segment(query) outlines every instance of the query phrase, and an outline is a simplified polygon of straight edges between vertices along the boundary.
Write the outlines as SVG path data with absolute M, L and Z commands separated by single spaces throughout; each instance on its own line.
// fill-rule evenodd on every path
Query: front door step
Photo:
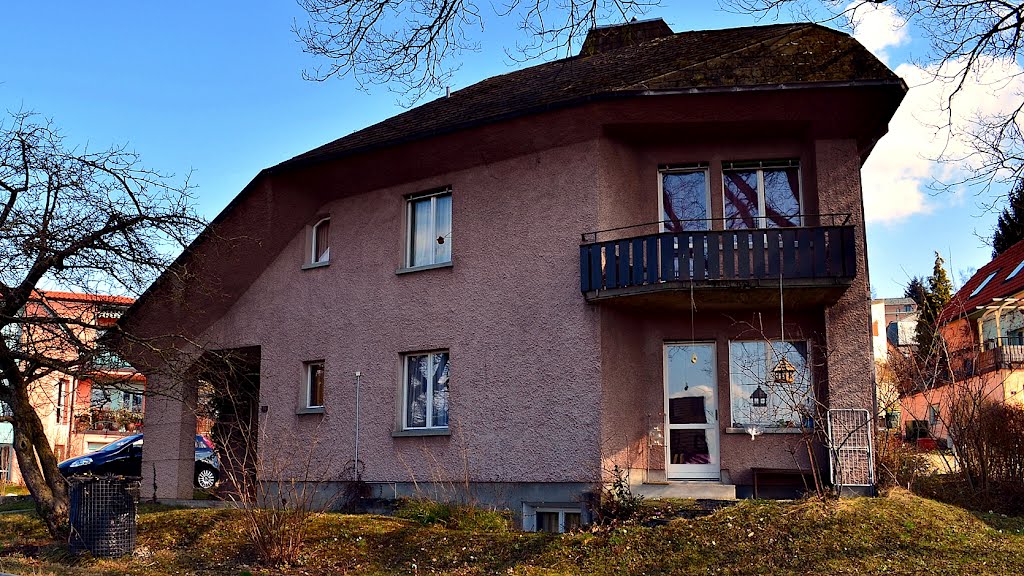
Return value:
M 712 481 L 682 481 L 670 480 L 663 483 L 651 484 L 641 484 L 633 487 L 632 492 L 649 499 L 670 498 L 713 500 L 736 500 L 736 486 L 732 484 L 724 484 Z

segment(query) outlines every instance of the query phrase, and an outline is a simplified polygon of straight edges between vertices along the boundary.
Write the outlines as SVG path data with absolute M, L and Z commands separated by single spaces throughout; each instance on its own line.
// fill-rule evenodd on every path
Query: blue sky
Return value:
M 191 170 L 201 213 L 213 218 L 259 170 L 402 111 L 397 96 L 379 85 L 362 92 L 351 79 L 310 82 L 301 78 L 301 70 L 316 63 L 302 51 L 290 28 L 304 14 L 291 0 L 278 2 L 105 2 L 49 1 L 10 3 L 3 9 L 7 24 L 0 38 L 0 106 L 7 110 L 31 109 L 53 119 L 71 142 L 99 147 L 125 142 L 141 154 L 147 166 L 182 176 Z M 880 297 L 900 295 L 909 276 L 930 273 L 935 249 L 947 257 L 954 282 L 989 260 L 990 250 L 975 235 L 989 236 L 996 215 L 982 211 L 971 191 L 934 197 L 919 193 L 928 176 L 942 171 L 903 142 L 917 143 L 922 137 L 912 127 L 884 138 L 894 143 L 865 166 L 865 188 L 869 209 L 868 241 L 872 284 Z M 479 53 L 467 54 L 452 81 L 453 90 L 518 67 L 502 52 L 519 38 L 512 21 L 490 20 Z M 928 39 L 915 37 L 914 30 L 888 34 L 884 13 L 858 28 L 858 36 L 899 72 L 913 73 L 913 68 L 899 68 L 913 56 L 924 56 Z M 751 16 L 727 13 L 714 1 L 656 8 L 648 16 L 661 16 L 677 31 L 757 24 Z M 892 193 L 897 180 L 903 193 Z

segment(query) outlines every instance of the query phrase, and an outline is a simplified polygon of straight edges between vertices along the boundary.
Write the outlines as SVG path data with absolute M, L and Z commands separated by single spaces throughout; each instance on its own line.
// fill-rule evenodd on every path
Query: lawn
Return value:
M 970 512 L 897 490 L 882 498 L 844 500 L 837 502 L 804 501 L 791 504 L 750 500 L 701 518 L 673 520 L 664 525 L 649 527 L 630 526 L 605 532 L 571 534 L 563 536 L 522 533 L 491 524 L 487 528 L 455 529 L 391 517 L 324 514 L 314 516 L 300 565 L 274 568 L 256 566 L 244 541 L 244 523 L 237 512 L 229 510 L 187 510 L 145 506 L 139 517 L 139 548 L 135 558 L 118 560 L 71 559 L 48 540 L 40 522 L 30 513 L 0 514 L 0 571 L 34 575 L 279 574 L 425 575 L 430 574 L 483 575 L 758 574 L 1013 574 L 1024 565 L 1024 519 Z

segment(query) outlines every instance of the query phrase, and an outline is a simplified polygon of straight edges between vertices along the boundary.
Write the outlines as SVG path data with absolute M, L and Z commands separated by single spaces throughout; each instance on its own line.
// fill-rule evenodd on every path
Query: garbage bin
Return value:
M 98 477 L 76 477 L 69 480 L 69 492 L 70 548 L 73 553 L 88 551 L 95 557 L 115 557 L 133 554 L 137 533 L 137 501 L 140 487 L 138 479 L 112 476 Z

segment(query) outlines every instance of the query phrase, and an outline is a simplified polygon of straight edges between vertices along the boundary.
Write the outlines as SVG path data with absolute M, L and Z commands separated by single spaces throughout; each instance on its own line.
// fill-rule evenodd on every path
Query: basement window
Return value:
M 556 506 L 544 505 L 538 506 L 524 505 L 523 520 L 523 527 L 525 531 L 554 533 L 565 533 L 579 530 L 582 526 L 582 513 L 579 506 Z

